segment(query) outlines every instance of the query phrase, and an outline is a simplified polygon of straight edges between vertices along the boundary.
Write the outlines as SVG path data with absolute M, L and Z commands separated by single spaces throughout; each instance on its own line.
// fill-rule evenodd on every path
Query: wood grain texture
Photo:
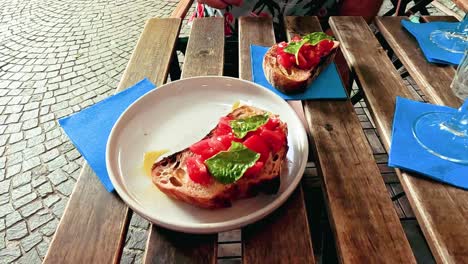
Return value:
M 144 263 L 216 263 L 217 253 L 217 234 L 207 235 L 200 235 L 186 234 L 168 230 L 152 225 L 147 243 L 147 247 L 144 259 Z M 186 52 L 185 60 L 182 71 L 182 77 L 186 78 L 205 75 L 222 75 L 223 71 L 224 49 L 224 22 L 222 18 L 204 18 L 195 20 L 189 37 L 189 41 Z
M 407 17 L 377 17 L 375 21 L 381 32 L 388 43 L 422 91 L 424 92 L 430 102 L 436 104 L 443 104 L 450 101 L 449 106 L 458 108 L 463 101 L 449 88 L 455 74 L 455 70 L 453 66 L 428 63 L 414 37 L 401 26 L 401 21 Z
M 307 121 L 313 137 L 313 149 L 317 162 L 317 167 L 322 180 L 332 228 L 333 229 L 341 263 L 416 263 L 415 259 L 391 200 L 388 194 L 383 180 L 357 116 L 350 101 L 305 101 L 305 110 Z M 287 32 L 290 39 L 295 34 L 303 35 L 311 32 L 322 31 L 318 19 L 314 17 L 286 17 Z
M 188 11 L 192 5 L 194 0 L 180 0 L 176 7 L 171 14 L 171 18 L 177 18 L 184 19 Z
M 422 16 L 421 19 L 422 21 L 427 22 L 435 22 L 439 21 L 450 22 L 456 22 L 460 21 L 455 17 L 451 16 Z
M 50 246 L 43 263 L 118 263 L 120 258 L 131 212 L 117 195 L 106 191 L 90 167 L 85 163 Z M 156 85 L 160 85 L 166 80 L 171 52 L 161 52 L 162 45 L 167 50 L 171 51 L 174 47 L 181 23 L 181 19 L 150 19 L 145 27 L 119 85 L 117 91 L 124 89 L 147 77 Z M 162 34 L 166 38 L 159 38 Z
M 207 17 L 209 18 L 195 19 L 192 26 L 185 56 L 183 69 L 181 78 L 184 78 L 196 76 L 217 75 L 223 75 L 224 55 L 224 33 L 223 18 L 219 17 Z
M 242 229 L 243 249 L 243 263 L 279 263 L 283 262 L 294 263 L 315 263 L 313 252 L 302 188 L 299 186 L 286 203 L 272 214 L 259 223 L 248 226 Z M 265 18 L 242 17 L 239 21 L 239 62 L 239 71 L 241 79 L 252 80 L 251 72 L 250 49 L 251 44 L 270 46 L 275 43 L 273 28 L 271 19 Z
M 330 21 L 331 27 L 342 46 L 342 50 L 349 65 L 355 72 L 361 87 L 364 91 L 366 102 L 370 109 L 387 152 L 390 146 L 391 132 L 396 96 L 412 98 L 411 92 L 407 89 L 397 71 L 363 19 L 359 17 L 332 17 Z M 468 263 L 468 227 L 467 223 L 468 215 L 468 192 L 409 173 L 396 170 L 402 185 L 433 254 L 438 263 Z

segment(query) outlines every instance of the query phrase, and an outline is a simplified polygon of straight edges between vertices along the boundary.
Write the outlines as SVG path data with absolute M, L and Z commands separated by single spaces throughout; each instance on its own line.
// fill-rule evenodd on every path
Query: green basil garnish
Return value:
M 263 125 L 268 121 L 269 117 L 267 114 L 263 114 L 265 115 L 257 115 L 245 118 L 246 119 L 240 119 L 232 120 L 230 121 L 230 125 L 233 131 L 234 135 L 238 138 L 242 138 L 246 136 L 248 132 L 257 130 L 259 127 Z
M 252 167 L 260 157 L 260 154 L 253 151 L 242 145 L 244 144 L 233 141 L 231 146 L 228 151 L 223 151 L 206 160 L 205 163 L 211 175 L 219 182 L 224 184 L 228 184 L 233 183 L 240 179 L 244 174 L 248 168 Z

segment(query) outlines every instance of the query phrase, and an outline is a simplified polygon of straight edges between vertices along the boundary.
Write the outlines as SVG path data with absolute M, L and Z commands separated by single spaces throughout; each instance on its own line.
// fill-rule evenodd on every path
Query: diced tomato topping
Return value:
M 200 157 L 189 157 L 186 159 L 186 163 L 188 174 L 191 180 L 197 183 L 202 184 L 208 184 L 210 183 L 212 178 L 211 177 L 208 172 L 206 167 Z
M 260 134 L 260 135 L 268 145 L 273 152 L 275 152 L 279 151 L 286 141 L 286 137 L 282 131 L 273 131 L 265 129 Z
M 226 135 L 233 132 L 229 122 L 232 119 L 228 117 L 222 117 L 220 120 L 216 129 L 214 132 L 214 135 Z
M 296 42 L 300 41 L 303 39 L 298 35 L 296 35 L 292 37 L 291 41 Z
M 247 139 L 243 144 L 248 148 L 260 154 L 260 156 L 259 161 L 263 162 L 267 160 L 269 156 L 270 152 L 269 147 L 263 138 L 257 135 L 253 135 Z
M 263 127 L 270 130 L 274 130 L 278 127 L 280 123 L 278 119 L 276 118 L 269 118 L 267 122 Z
M 334 44 L 333 41 L 325 39 L 325 40 L 320 41 L 316 46 L 317 53 L 321 56 L 323 56 L 327 55 L 332 48 Z
M 211 139 L 204 139 L 192 145 L 189 149 L 195 154 L 200 155 L 203 159 L 207 159 L 211 157 L 217 153 L 218 152 L 216 148 L 215 150 L 210 144 Z
M 281 50 L 288 46 L 288 42 L 287 44 L 284 40 L 282 43 L 281 41 L 278 45 L 278 46 Z
M 290 58 L 287 53 L 282 53 L 284 54 L 278 54 L 277 57 L 278 63 L 280 64 L 287 69 L 291 68 L 294 64 L 294 63 Z
M 246 170 L 246 172 L 244 174 L 245 177 L 254 177 L 258 175 L 260 173 L 264 166 L 264 162 L 258 161 L 253 165 L 253 166 Z
M 215 140 L 221 143 L 223 147 L 222 146 L 222 150 L 226 150 L 229 149 L 232 143 L 232 141 L 236 138 L 231 134 L 224 135 L 220 136 L 215 136 L 211 139 L 214 140 Z
M 303 52 L 299 51 L 298 55 L 297 56 L 297 66 L 302 69 L 307 70 L 311 68 L 312 66 L 312 65 L 305 57 Z

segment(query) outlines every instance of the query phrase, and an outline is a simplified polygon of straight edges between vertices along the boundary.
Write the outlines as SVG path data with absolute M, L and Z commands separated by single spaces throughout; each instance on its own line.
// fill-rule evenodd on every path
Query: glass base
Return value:
M 419 144 L 432 154 L 444 159 L 457 163 L 468 164 L 468 135 L 465 133 L 458 133 L 444 125 L 446 121 L 451 119 L 455 114 L 434 112 L 432 113 L 428 113 L 421 116 L 416 120 L 413 126 L 413 134 Z
M 467 49 L 468 45 L 468 35 L 463 33 L 448 31 L 440 30 L 436 30 L 431 33 L 430 37 L 431 41 L 441 48 L 450 52 L 455 53 L 463 53 Z

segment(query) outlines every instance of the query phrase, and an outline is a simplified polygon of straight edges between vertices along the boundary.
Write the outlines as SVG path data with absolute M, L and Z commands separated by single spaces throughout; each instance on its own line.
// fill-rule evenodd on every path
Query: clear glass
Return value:
M 429 152 L 443 159 L 458 163 L 468 164 L 468 74 L 468 50 L 465 51 L 464 57 L 457 70 L 456 75 L 451 86 L 456 95 L 465 100 L 461 107 L 455 113 L 435 112 L 426 113 L 420 116 L 413 124 L 413 134 L 417 141 Z M 462 98 L 460 95 L 464 95 Z
M 464 18 L 459 24 L 455 30 L 436 30 L 431 33 L 430 37 L 431 41 L 441 48 L 448 51 L 455 53 L 463 53 L 467 49 L 468 45 L 468 21 L 467 14 L 465 14 Z

